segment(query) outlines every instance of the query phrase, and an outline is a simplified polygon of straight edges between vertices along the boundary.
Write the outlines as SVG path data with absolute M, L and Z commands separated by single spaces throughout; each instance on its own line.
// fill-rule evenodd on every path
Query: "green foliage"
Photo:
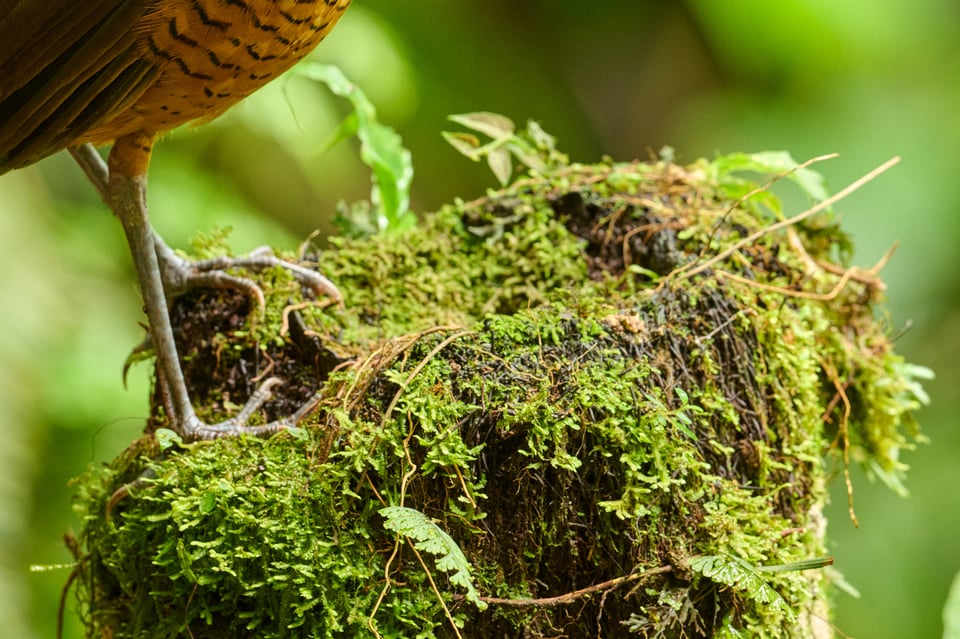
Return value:
M 449 120 L 492 139 L 484 144 L 472 133 L 444 132 L 443 136 L 457 151 L 474 161 L 479 162 L 485 158 L 489 167 L 502 186 L 506 186 L 510 181 L 513 171 L 513 159 L 517 160 L 529 170 L 539 174 L 544 174 L 568 163 L 568 158 L 556 149 L 554 137 L 544 131 L 536 121 L 529 121 L 525 130 L 517 132 L 514 121 L 500 114 L 485 112 L 450 115 Z
M 776 178 L 785 178 L 797 184 L 803 192 L 814 202 L 824 201 L 829 195 L 826 189 L 824 177 L 816 171 L 796 162 L 787 151 L 771 151 L 754 153 L 732 153 L 723 155 L 706 164 L 709 169 L 708 179 L 715 181 L 726 190 L 726 195 L 733 200 L 757 189 L 756 182 L 737 177 L 735 173 L 748 172 L 760 174 L 764 179 Z M 768 195 L 768 201 L 775 200 Z
M 154 433 L 160 450 L 167 450 L 175 446 L 183 445 L 182 439 L 177 432 L 167 428 L 160 428 Z
M 799 574 L 807 558 L 822 555 L 824 540 L 810 523 L 823 504 L 831 433 L 825 415 L 868 460 L 883 461 L 918 436 L 906 426 L 921 397 L 913 371 L 895 365 L 888 339 L 873 315 L 880 288 L 874 279 L 843 279 L 834 267 L 811 272 L 810 262 L 827 264 L 845 238 L 829 224 L 770 229 L 772 210 L 742 201 L 706 175 L 703 162 L 686 167 L 661 162 L 564 166 L 474 201 L 447 206 L 419 227 L 360 241 L 337 239 L 325 263 L 351 304 L 343 310 L 301 309 L 319 343 L 352 359 L 326 381 L 316 421 L 266 441 L 233 439 L 183 447 L 165 440 L 163 454 L 91 478 L 78 500 L 93 578 L 83 580 L 82 600 L 95 628 L 119 626 L 128 637 L 159 626 L 170 638 L 188 629 L 195 636 L 317 637 L 351 636 L 438 637 L 461 626 L 482 636 L 568 632 L 620 631 L 627 619 L 640 634 L 652 627 L 666 637 L 708 629 L 714 634 L 794 638 L 826 586 L 823 573 Z M 291 292 L 282 274 L 268 273 L 264 329 L 275 330 Z M 620 583 L 670 563 L 671 576 L 649 577 L 622 597 L 576 595 L 585 584 Z M 559 594 L 583 599 L 579 606 L 532 606 L 526 602 Z M 133 481 L 106 523 L 101 516 L 111 493 Z M 246 353 L 252 333 L 224 336 L 224 347 Z M 512 606 L 450 606 L 462 598 L 478 603 L 510 597 Z M 436 575 L 419 552 L 435 555 Z M 712 269 L 690 275 L 710 258 Z M 849 411 L 837 397 L 846 388 Z
M 323 83 L 334 93 L 349 100 L 354 110 L 343 120 L 330 145 L 353 136 L 357 137 L 361 144 L 361 160 L 370 167 L 373 184 L 371 199 L 374 210 L 370 212 L 372 228 L 364 220 L 360 209 L 353 209 L 354 215 L 347 220 L 353 232 L 366 231 L 399 232 L 409 228 L 415 223 L 415 217 L 409 211 L 410 191 L 413 175 L 412 156 L 395 130 L 379 121 L 374 106 L 358 86 L 348 80 L 338 66 L 308 63 L 299 68 L 305 76 Z
M 225 256 L 229 254 L 229 238 L 233 230 L 229 225 L 225 227 L 215 228 L 207 232 L 199 231 L 192 236 L 189 243 L 191 254 L 191 259 L 210 259 Z
M 910 476 L 912 526 L 899 526 L 903 514 L 884 489 L 859 492 L 857 505 L 878 515 L 872 524 L 859 531 L 841 523 L 830 531 L 846 561 L 844 572 L 869 587 L 871 604 L 840 601 L 836 623 L 850 636 L 885 638 L 938 636 L 942 561 L 960 522 L 944 515 L 958 508 L 940 489 L 956 475 L 954 367 L 960 362 L 950 350 L 956 326 L 949 319 L 960 296 L 947 294 L 956 274 L 956 172 L 960 157 L 942 142 L 953 135 L 956 85 L 953 78 L 960 41 L 949 3 L 722 3 L 703 1 L 664 9 L 638 0 L 611 0 L 585 12 L 581 0 L 558 0 L 536 22 L 493 4 L 439 3 L 425 11 L 391 0 L 372 0 L 355 4 L 319 54 L 346 61 L 351 75 L 375 97 L 381 114 L 402 123 L 405 140 L 417 149 L 421 200 L 432 204 L 454 190 L 470 197 L 479 189 L 450 157 L 435 129 L 454 103 L 494 104 L 520 116 L 530 113 L 560 133 L 568 147 L 618 155 L 643 153 L 637 142 L 670 138 L 684 158 L 731 148 L 791 147 L 797 154 L 841 150 L 844 164 L 828 169 L 833 180 L 888 153 L 903 152 L 907 161 L 894 178 L 874 184 L 866 195 L 843 204 L 842 213 L 864 259 L 872 259 L 898 238 L 904 244 L 886 271 L 893 331 L 912 319 L 913 327 L 897 349 L 937 364 L 940 381 L 927 387 L 938 401 L 924 413 L 924 429 L 938 445 L 902 457 L 924 471 Z M 35 495 L 36 504 L 3 496 L 7 517 L 27 524 L 30 534 L 11 533 L 10 555 L 29 543 L 32 561 L 45 562 L 63 552 L 59 533 L 72 526 L 61 504 L 66 478 L 91 460 L 112 457 L 141 428 L 128 416 L 146 413 L 146 374 L 126 393 L 117 382 L 118 363 L 140 336 L 139 314 L 120 233 L 65 157 L 2 177 L 3 271 L 19 275 L 5 280 L 7 304 L 4 357 L 7 452 L 44 460 L 32 470 L 4 461 L 5 486 Z M 307 234 L 332 198 L 365 188 L 367 173 L 340 166 L 335 181 L 326 170 L 289 151 L 292 145 L 250 138 L 249 127 L 230 116 L 207 127 L 173 134 L 157 148 L 151 203 L 165 232 L 178 217 L 186 235 L 212 223 L 199 218 L 218 205 L 247 233 L 252 220 L 237 221 L 238 204 L 257 202 L 274 213 L 295 209 L 296 234 Z M 15 566 L 4 586 L 10 620 L 33 614 L 34 636 L 49 637 L 61 583 L 28 578 Z M 260 168 L 279 167 L 286 177 L 312 171 L 311 211 L 300 211 L 304 197 L 271 188 L 274 176 Z M 707 46 L 691 48 L 687 38 L 638 38 L 638 29 L 657 35 L 679 25 L 706 38 Z M 916 550 L 875 561 L 876 539 Z M 289 109 L 281 98 L 268 125 L 289 119 Z M 189 194 L 201 183 L 216 195 L 201 203 Z M 654 61 L 660 72 L 637 74 L 637 67 Z M 249 102 L 229 115 L 250 116 Z M 15 596 L 29 588 L 32 607 Z M 50 193 L 55 193 L 58 216 L 51 215 Z M 846 507 L 841 498 L 833 504 L 838 517 Z M 489 46 L 492 32 L 503 45 Z M 219 168 L 234 178 L 215 177 Z
M 467 325 L 488 313 L 507 313 L 545 301 L 543 290 L 575 292 L 576 283 L 584 281 L 586 268 L 579 256 L 582 243 L 556 219 L 548 201 L 539 198 L 518 204 L 517 215 L 509 219 L 481 209 L 466 210 L 464 205 L 450 205 L 426 217 L 416 229 L 379 238 L 372 246 L 369 239 L 332 238 L 331 242 L 337 249 L 337 257 L 327 261 L 327 274 L 343 288 L 351 290 L 350 305 L 356 311 L 334 319 L 325 313 L 316 320 L 325 323 L 347 343 L 365 343 L 385 333 L 389 335 L 412 333 L 435 326 Z
M 869 477 L 878 477 L 888 488 L 905 497 L 908 492 L 903 482 L 909 466 L 900 460 L 902 450 L 912 450 L 917 442 L 928 442 L 927 438 L 921 434 L 915 413 L 931 401 L 922 386 L 922 380 L 934 379 L 934 372 L 928 368 L 905 362 L 901 356 L 888 351 L 884 360 L 885 371 L 883 375 L 871 370 L 863 379 L 860 389 L 869 399 L 865 406 L 864 429 L 858 432 L 853 451 L 854 458 L 864 464 Z
M 470 573 L 471 567 L 463 552 L 449 534 L 419 511 L 401 506 L 383 507 L 379 512 L 385 518 L 384 527 L 412 540 L 416 549 L 434 555 L 436 559 L 436 566 L 439 570 L 453 573 L 450 577 L 450 582 L 466 589 L 466 598 L 482 610 L 488 606 L 480 600 Z
M 791 621 L 795 620 L 796 615 L 784 598 L 773 588 L 763 576 L 758 568 L 738 557 L 730 555 L 709 555 L 691 558 L 688 563 L 692 571 L 720 584 L 731 587 L 740 595 L 772 610 L 783 613 Z
M 369 556 L 369 543 L 380 516 L 374 502 L 358 501 L 350 488 L 358 477 L 343 467 L 314 465 L 308 452 L 313 443 L 282 436 L 269 440 L 241 439 L 194 445 L 154 464 L 126 500 L 136 500 L 136 509 L 121 501 L 112 523 L 100 519 L 116 475 L 97 473 L 88 479 L 106 482 L 99 489 L 80 491 L 80 513 L 87 524 L 86 537 L 95 569 L 115 575 L 116 581 L 103 582 L 93 591 L 81 585 L 81 595 L 89 604 L 110 596 L 114 604 L 108 607 L 89 606 L 90 622 L 118 628 L 117 636 L 155 639 L 179 637 L 186 633 L 199 637 L 331 637 L 368 635 L 365 612 L 372 609 L 378 593 L 367 586 L 383 574 L 383 565 Z M 380 621 L 384 636 L 404 636 L 406 624 L 413 623 L 428 634 L 437 605 L 427 590 L 418 595 L 408 587 L 398 589 L 387 601 L 398 622 Z M 407 583 L 418 582 L 415 573 Z

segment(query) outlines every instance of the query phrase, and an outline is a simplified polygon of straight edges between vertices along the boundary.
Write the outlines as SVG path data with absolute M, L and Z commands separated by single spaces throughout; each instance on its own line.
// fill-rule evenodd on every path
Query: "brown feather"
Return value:
M 145 90 L 154 71 L 136 52 L 133 27 L 151 2 L 127 0 L 0 0 L 0 162 L 0 174 L 32 163 L 63 148 L 85 130 L 112 117 L 135 97 L 131 93 Z
M 41 0 L 0 0 L 0 173 L 26 166 L 66 147 L 88 142 L 102 144 L 133 133 L 152 137 L 186 123 L 211 119 L 289 68 L 309 52 L 323 38 L 350 4 L 350 0 Z

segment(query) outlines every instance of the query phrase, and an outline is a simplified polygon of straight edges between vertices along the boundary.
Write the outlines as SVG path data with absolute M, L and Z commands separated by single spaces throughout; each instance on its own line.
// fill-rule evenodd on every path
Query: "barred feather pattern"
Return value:
M 134 132 L 154 136 L 193 120 L 213 118 L 282 73 L 306 55 L 328 34 L 352 0 L 0 0 L 0 173 L 26 166 L 62 149 L 88 142 L 103 144 Z

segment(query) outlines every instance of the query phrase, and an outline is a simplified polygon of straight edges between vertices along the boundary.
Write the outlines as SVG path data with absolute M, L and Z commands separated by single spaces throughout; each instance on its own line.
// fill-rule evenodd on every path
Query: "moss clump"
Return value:
M 236 299 L 206 295 L 185 300 L 179 312 L 189 380 L 199 400 L 218 413 L 225 390 L 239 396 L 268 363 L 299 380 L 279 398 L 279 412 L 320 388 L 324 400 L 308 424 L 265 440 L 244 438 L 158 448 L 151 434 L 109 468 L 95 469 L 79 483 L 77 507 L 83 519 L 80 603 L 91 636 L 136 637 L 728 637 L 823 637 L 826 585 L 823 566 L 825 484 L 830 460 L 857 459 L 896 479 L 904 472 L 896 453 L 918 435 L 910 414 L 923 395 L 873 315 L 883 287 L 874 274 L 846 269 L 847 240 L 828 215 L 760 233 L 780 218 L 776 200 L 731 175 L 719 161 L 683 168 L 665 162 L 566 166 L 473 202 L 450 205 L 404 235 L 338 242 L 322 261 L 348 300 L 345 310 L 309 306 L 281 272 L 269 275 L 268 310 L 256 332 L 236 323 Z

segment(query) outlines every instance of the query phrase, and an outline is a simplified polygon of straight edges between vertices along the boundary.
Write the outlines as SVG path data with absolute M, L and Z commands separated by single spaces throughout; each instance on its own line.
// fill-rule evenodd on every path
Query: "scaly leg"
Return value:
M 334 284 L 317 271 L 277 258 L 267 246 L 260 247 L 245 256 L 215 258 L 203 260 L 188 260 L 181 257 L 151 228 L 165 291 L 169 300 L 195 288 L 230 288 L 246 292 L 262 308 L 264 303 L 262 290 L 251 280 L 226 273 L 226 269 L 245 269 L 257 271 L 276 266 L 284 267 L 303 285 L 311 289 L 318 297 L 325 296 L 338 304 L 342 304 L 342 296 Z M 71 154 L 94 185 L 103 200 L 112 207 L 107 165 L 91 143 L 69 149 Z
M 261 252 L 245 258 L 229 258 L 191 262 L 178 256 L 162 242 L 149 223 L 146 201 L 146 172 L 154 138 L 147 134 L 134 134 L 117 140 L 110 155 L 108 167 L 93 147 L 88 144 L 70 151 L 121 222 L 125 232 L 137 272 L 160 376 L 169 397 L 171 426 L 186 440 L 210 439 L 244 433 L 256 435 L 268 434 L 294 425 L 315 408 L 316 401 L 308 402 L 292 416 L 259 426 L 247 426 L 246 422 L 269 397 L 271 388 L 281 381 L 272 377 L 262 384 L 235 417 L 215 424 L 208 424 L 199 419 L 193 408 L 180 365 L 169 315 L 164 283 L 166 278 L 172 280 L 170 290 L 179 292 L 199 282 L 204 285 L 231 286 L 255 292 L 262 305 L 262 294 L 253 282 L 221 272 L 223 268 L 238 266 L 261 268 L 278 264 L 290 269 L 298 279 L 319 293 L 332 294 L 339 302 L 339 293 L 330 282 L 318 274 Z

